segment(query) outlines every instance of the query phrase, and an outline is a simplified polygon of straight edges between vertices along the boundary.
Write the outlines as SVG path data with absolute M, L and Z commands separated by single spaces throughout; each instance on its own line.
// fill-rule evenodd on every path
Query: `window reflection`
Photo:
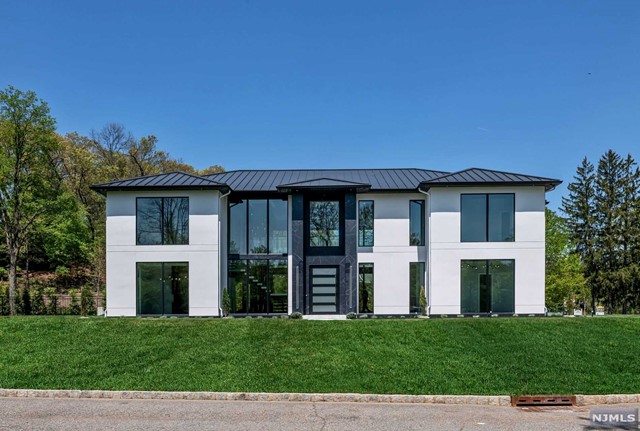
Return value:
M 374 202 L 370 199 L 365 201 L 359 201 L 358 237 L 358 246 L 363 247 L 372 247 L 374 244 Z
M 315 247 L 338 247 L 340 244 L 340 210 L 338 201 L 309 201 L 309 224 L 310 246 Z
M 185 315 L 189 314 L 188 305 L 188 262 L 168 263 L 145 262 L 137 264 L 137 315 Z
M 189 205 L 188 198 L 137 198 L 136 225 L 136 241 L 138 245 L 173 245 L 188 244 L 189 240 Z

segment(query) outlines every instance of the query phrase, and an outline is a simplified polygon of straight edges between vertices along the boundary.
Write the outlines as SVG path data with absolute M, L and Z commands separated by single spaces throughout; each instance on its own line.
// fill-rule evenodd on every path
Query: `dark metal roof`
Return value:
M 92 189 L 104 195 L 109 191 L 135 190 L 172 189 L 178 190 L 193 189 L 207 189 L 220 190 L 224 192 L 228 191 L 229 187 L 225 184 L 211 179 L 181 172 L 169 172 L 160 174 L 145 176 L 122 180 L 118 180 L 106 183 L 91 186 Z
M 463 186 L 472 185 L 476 186 L 481 185 L 536 185 L 545 186 L 546 190 L 551 190 L 563 182 L 561 180 L 529 175 L 477 168 L 470 168 L 464 170 L 444 175 L 421 183 L 421 188 L 426 190 L 434 186 Z
M 416 191 L 420 183 L 443 175 L 448 172 L 409 168 L 404 169 L 342 169 L 310 170 L 245 170 L 231 171 L 204 176 L 210 179 L 227 184 L 235 192 L 277 191 L 279 186 L 285 186 L 297 183 L 302 183 L 321 180 L 325 181 L 348 182 L 360 185 L 370 185 L 372 191 Z
M 279 191 L 288 193 L 297 190 L 332 190 L 336 189 L 345 190 L 353 190 L 362 193 L 370 190 L 371 186 L 370 184 L 361 183 L 330 178 L 321 178 L 317 179 L 296 182 L 294 183 L 278 185 L 277 188 Z

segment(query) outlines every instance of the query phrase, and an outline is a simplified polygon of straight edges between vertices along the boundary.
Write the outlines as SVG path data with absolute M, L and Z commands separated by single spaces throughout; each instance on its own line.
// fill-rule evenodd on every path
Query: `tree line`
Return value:
M 50 111 L 48 104 L 32 91 L 22 91 L 10 86 L 0 92 L 0 228 L 4 241 L 0 242 L 0 297 L 7 290 L 9 313 L 16 314 L 16 302 L 24 301 L 24 291 L 31 298 L 38 297 L 42 292 L 31 292 L 38 279 L 29 277 L 36 271 L 52 272 L 57 276 L 45 283 L 53 283 L 59 290 L 90 284 L 97 293 L 104 287 L 105 267 L 105 199 L 88 188 L 94 184 L 120 179 L 176 171 L 203 175 L 224 171 L 220 166 L 214 165 L 200 171 L 158 148 L 158 139 L 153 134 L 137 138 L 121 124 L 109 123 L 85 136 L 75 132 L 63 135 L 56 133 L 56 121 Z
M 564 217 L 547 213 L 547 304 L 557 307 L 561 301 L 572 307 L 577 304 L 592 312 L 598 305 L 602 305 L 608 313 L 627 313 L 640 311 L 640 172 L 637 163 L 630 153 L 625 158 L 614 151 L 610 150 L 601 156 L 596 166 L 585 157 L 579 166 L 573 179 L 568 185 L 568 195 L 563 197 L 561 209 Z

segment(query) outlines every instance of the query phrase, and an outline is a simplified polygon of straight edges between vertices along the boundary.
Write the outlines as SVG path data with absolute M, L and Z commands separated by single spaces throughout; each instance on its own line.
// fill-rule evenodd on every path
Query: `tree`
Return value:
M 591 308 L 593 313 L 595 309 L 595 302 L 598 295 L 596 282 L 591 275 L 597 273 L 596 253 L 595 204 L 595 177 L 593 164 L 585 157 L 577 170 L 573 181 L 568 185 L 569 195 L 562 198 L 562 210 L 567 216 L 566 223 L 570 234 L 569 237 L 575 246 L 575 250 L 584 266 L 591 292 Z
M 53 209 L 48 201 L 52 196 L 56 196 L 59 185 L 56 169 L 58 164 L 55 158 L 57 143 L 54 133 L 55 121 L 50 114 L 48 105 L 31 91 L 23 92 L 10 86 L 6 90 L 0 91 L 0 227 L 4 233 L 9 261 L 9 297 L 10 311 L 13 316 L 16 312 L 15 306 L 18 258 L 32 226 L 44 215 Z
M 560 311 L 564 310 L 571 311 L 576 302 L 586 305 L 588 297 L 583 267 L 578 255 L 574 253 L 575 248 L 571 240 L 571 233 L 565 220 L 550 209 L 546 209 L 546 242 L 545 246 L 546 256 L 545 266 L 546 270 L 546 306 L 551 311 Z

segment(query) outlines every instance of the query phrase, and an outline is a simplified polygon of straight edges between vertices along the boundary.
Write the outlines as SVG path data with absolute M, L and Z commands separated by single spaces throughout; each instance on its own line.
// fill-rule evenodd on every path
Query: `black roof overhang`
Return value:
M 105 196 L 106 196 L 107 192 L 120 191 L 151 191 L 156 190 L 160 191 L 171 190 L 175 191 L 182 190 L 219 190 L 223 195 L 231 191 L 230 187 L 226 185 L 202 185 L 194 186 L 182 185 L 148 186 L 111 186 L 99 184 L 97 185 L 90 186 L 90 189 Z
M 435 182 L 422 182 L 418 189 L 427 192 L 433 187 L 494 187 L 514 186 L 523 187 L 544 186 L 546 191 L 551 191 L 563 182 L 559 180 L 554 180 L 552 181 L 528 182 L 514 181 L 492 182 L 493 181 L 485 182 L 457 182 L 453 183 Z

